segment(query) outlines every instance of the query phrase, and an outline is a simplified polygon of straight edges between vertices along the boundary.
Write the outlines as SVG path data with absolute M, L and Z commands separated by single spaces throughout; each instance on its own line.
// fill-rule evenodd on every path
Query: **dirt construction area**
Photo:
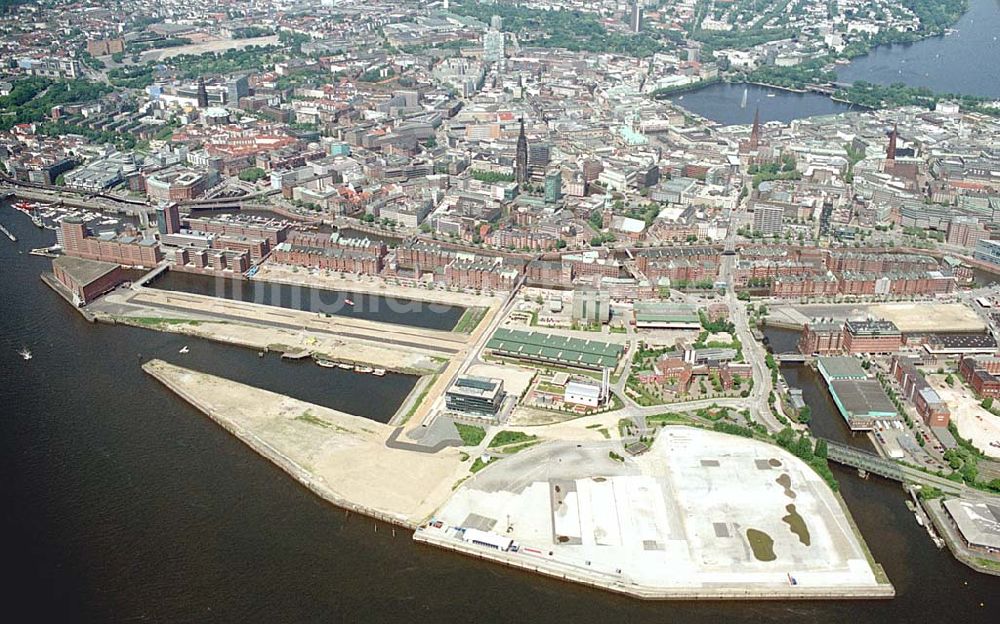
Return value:
M 1000 458 L 1000 449 L 991 443 L 1000 443 L 1000 416 L 995 415 L 983 408 L 970 389 L 956 379 L 954 386 L 948 386 L 944 381 L 945 375 L 928 375 L 927 379 L 931 386 L 947 404 L 951 412 L 951 419 L 956 425 L 961 436 L 970 441 L 990 457 Z
M 885 319 L 893 322 L 903 332 L 957 332 L 982 330 L 985 326 L 981 318 L 972 310 L 965 305 L 960 303 L 946 304 L 924 303 L 895 303 L 870 306 L 869 312 L 872 317 Z
M 534 566 L 562 570 L 611 584 L 645 588 L 653 591 L 688 590 L 711 591 L 788 592 L 789 588 L 822 589 L 841 595 L 864 595 L 879 584 L 840 504 L 819 476 L 805 464 L 774 445 L 733 436 L 681 426 L 663 429 L 650 451 L 640 456 L 617 459 L 609 455 L 615 442 L 551 442 L 496 462 L 464 484 L 435 516 L 448 526 L 473 528 L 512 538 L 520 545 L 516 557 L 530 558 Z

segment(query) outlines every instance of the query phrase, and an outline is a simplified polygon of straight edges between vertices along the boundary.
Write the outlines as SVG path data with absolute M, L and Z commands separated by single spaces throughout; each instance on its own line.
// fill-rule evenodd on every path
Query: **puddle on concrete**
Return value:
M 594 477 L 591 479 L 595 482 L 601 483 L 606 481 L 607 479 L 603 477 Z
M 791 489 L 791 481 L 790 477 L 788 473 L 784 473 L 776 479 L 776 482 L 784 488 L 784 493 L 788 498 L 795 499 L 796 495 L 795 491 Z
M 776 557 L 773 546 L 775 541 L 765 532 L 749 527 L 746 531 L 747 538 L 756 560 L 766 562 L 774 561 Z
M 797 512 L 794 504 L 790 504 L 785 507 L 788 514 L 781 519 L 789 526 L 791 532 L 797 536 L 802 544 L 806 546 L 810 546 L 810 535 L 804 519 Z
M 771 458 L 767 461 L 771 466 L 776 468 L 782 466 L 781 462 L 775 458 Z
M 556 540 L 560 543 L 565 543 L 569 541 L 571 539 L 567 536 L 558 536 Z

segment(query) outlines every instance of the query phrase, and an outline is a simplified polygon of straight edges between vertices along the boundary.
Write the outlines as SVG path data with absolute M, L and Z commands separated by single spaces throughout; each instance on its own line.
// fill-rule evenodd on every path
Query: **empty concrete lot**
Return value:
M 511 536 L 522 548 L 512 556 L 531 560 L 530 565 L 571 571 L 609 585 L 640 587 L 651 591 L 700 590 L 707 592 L 747 588 L 751 591 L 829 590 L 840 595 L 864 595 L 879 585 L 841 506 L 822 480 L 807 466 L 779 448 L 768 444 L 688 427 L 668 427 L 659 436 L 649 453 L 620 462 L 609 457 L 613 442 L 553 442 L 497 462 L 463 485 L 436 516 L 450 526 L 469 526 Z

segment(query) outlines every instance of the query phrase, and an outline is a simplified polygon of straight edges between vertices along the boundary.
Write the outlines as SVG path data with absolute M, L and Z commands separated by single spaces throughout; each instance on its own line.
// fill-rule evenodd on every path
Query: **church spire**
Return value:
M 756 109 L 749 142 L 749 146 L 751 150 L 755 150 L 759 148 L 760 133 L 759 106 Z
M 889 140 L 886 155 L 886 160 L 894 162 L 896 155 L 898 131 L 898 124 L 894 123 L 893 129 L 889 135 Z
M 516 181 L 518 185 L 522 185 L 526 183 L 528 179 L 528 149 L 524 126 L 523 116 L 520 120 L 520 130 L 516 145 L 515 172 Z

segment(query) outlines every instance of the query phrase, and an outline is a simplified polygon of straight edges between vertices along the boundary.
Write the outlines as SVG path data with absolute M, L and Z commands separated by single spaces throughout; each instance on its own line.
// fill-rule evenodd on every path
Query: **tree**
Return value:
M 798 411 L 798 421 L 801 423 L 806 424 L 811 421 L 811 409 L 809 405 L 805 405 Z
M 814 455 L 819 458 L 826 459 L 828 456 L 828 443 L 823 439 L 819 439 L 816 441 Z
M 251 182 L 255 182 L 267 175 L 264 169 L 257 167 L 251 167 L 242 171 L 238 174 L 238 178 L 243 181 Z
M 995 400 L 991 397 L 985 397 L 981 403 L 981 405 L 984 409 L 989 410 L 991 409 L 994 401 Z

